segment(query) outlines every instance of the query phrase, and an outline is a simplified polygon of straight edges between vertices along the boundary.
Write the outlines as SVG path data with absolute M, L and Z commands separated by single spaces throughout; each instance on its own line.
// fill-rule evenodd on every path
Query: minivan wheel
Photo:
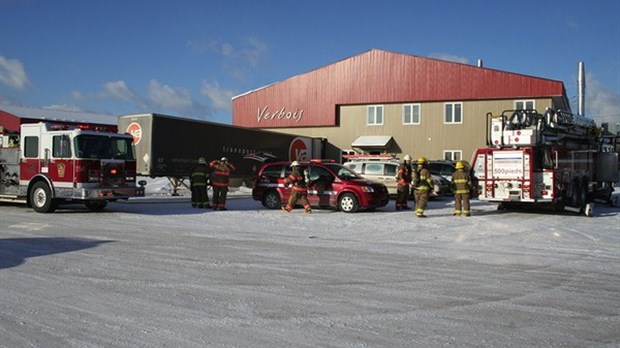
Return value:
M 357 211 L 359 206 L 358 207 L 358 203 L 357 199 L 354 194 L 350 193 L 344 193 L 340 198 L 338 204 L 339 209 L 344 212 L 347 213 L 353 213 Z
M 264 195 L 263 200 L 263 205 L 268 208 L 271 209 L 280 209 L 281 207 L 281 201 L 280 197 L 278 193 L 274 191 L 269 191 Z

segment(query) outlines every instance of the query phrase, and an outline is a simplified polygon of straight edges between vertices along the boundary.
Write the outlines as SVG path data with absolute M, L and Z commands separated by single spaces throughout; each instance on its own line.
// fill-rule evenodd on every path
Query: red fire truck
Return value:
M 144 196 L 144 182 L 136 186 L 136 163 L 131 135 L 115 133 L 116 126 L 62 123 L 39 122 L 22 124 L 18 133 L 2 132 L 0 151 L 0 201 L 26 203 L 38 212 L 46 213 L 53 212 L 59 204 L 70 202 L 83 202 L 91 210 L 97 211 L 102 209 L 110 202 L 131 197 Z
M 547 109 L 543 115 L 534 110 L 506 110 L 499 116 L 488 115 L 487 143 L 488 147 L 477 149 L 472 160 L 473 174 L 478 182 L 478 199 L 487 201 L 500 202 L 500 208 L 508 208 L 519 205 L 544 204 L 592 216 L 593 200 L 600 200 L 612 204 L 613 183 L 618 181 L 618 155 L 613 145 L 604 142 L 599 129 L 592 120 L 560 110 Z

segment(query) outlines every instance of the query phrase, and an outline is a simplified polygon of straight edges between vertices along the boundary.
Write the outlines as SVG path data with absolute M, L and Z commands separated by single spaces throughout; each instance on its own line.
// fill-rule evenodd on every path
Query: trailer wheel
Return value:
M 587 179 L 584 178 L 581 183 L 580 188 L 579 205 L 582 211 L 583 212 L 587 215 L 586 211 L 588 203 L 588 188 Z
M 357 211 L 358 209 L 358 203 L 357 199 L 354 194 L 350 193 L 344 193 L 340 198 L 338 202 L 338 208 L 342 211 L 346 213 L 353 213 Z
M 281 200 L 279 195 L 278 192 L 274 191 L 269 191 L 264 195 L 262 203 L 263 205 L 264 206 L 270 209 L 280 209 L 281 207 Z
M 34 210 L 41 213 L 50 213 L 54 212 L 56 208 L 56 204 L 53 199 L 51 193 L 50 188 L 45 182 L 41 181 L 34 184 L 32 188 L 30 198 L 30 202 Z
M 580 207 L 581 205 L 580 195 L 581 196 L 579 181 L 574 180 L 572 187 L 570 201 L 570 206 L 575 207 Z
M 101 211 L 106 207 L 108 203 L 107 201 L 96 200 L 92 200 L 90 201 L 86 201 L 85 204 L 87 208 L 91 211 Z

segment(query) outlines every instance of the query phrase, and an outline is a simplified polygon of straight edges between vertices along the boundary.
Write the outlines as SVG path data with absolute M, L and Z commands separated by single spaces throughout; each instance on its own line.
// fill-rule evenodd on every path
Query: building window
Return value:
M 462 122 L 462 103 L 458 102 L 459 103 L 445 103 L 445 108 L 444 123 L 449 124 L 461 124 Z
M 535 109 L 535 101 L 533 100 L 516 100 L 515 103 L 515 108 L 516 110 L 531 109 L 531 110 Z
M 444 150 L 443 152 L 443 156 L 445 160 L 452 161 L 458 161 L 462 159 L 462 150 Z
M 407 125 L 416 124 L 420 124 L 420 104 L 406 104 L 404 105 L 403 106 L 403 124 Z
M 383 125 L 383 106 L 381 105 L 372 105 L 367 107 L 367 125 Z

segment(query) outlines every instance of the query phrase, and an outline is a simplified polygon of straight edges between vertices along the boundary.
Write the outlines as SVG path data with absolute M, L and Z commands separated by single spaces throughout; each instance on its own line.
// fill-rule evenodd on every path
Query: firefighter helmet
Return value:
M 403 158 L 404 161 L 411 161 L 412 159 L 410 155 L 405 155 Z
M 299 166 L 299 162 L 295 160 L 295 161 L 292 162 L 290 166 L 293 167 Z
M 223 157 L 222 156 L 221 161 L 226 162 L 229 160 L 225 157 Z
M 198 162 L 200 164 L 206 164 L 206 159 L 203 157 L 199 157 Z
M 419 157 L 417 161 L 418 166 L 419 165 L 423 165 L 427 163 L 427 159 L 424 157 Z
M 464 169 L 465 167 L 464 163 L 462 161 L 458 161 L 455 166 L 455 167 L 457 170 L 460 169 Z

